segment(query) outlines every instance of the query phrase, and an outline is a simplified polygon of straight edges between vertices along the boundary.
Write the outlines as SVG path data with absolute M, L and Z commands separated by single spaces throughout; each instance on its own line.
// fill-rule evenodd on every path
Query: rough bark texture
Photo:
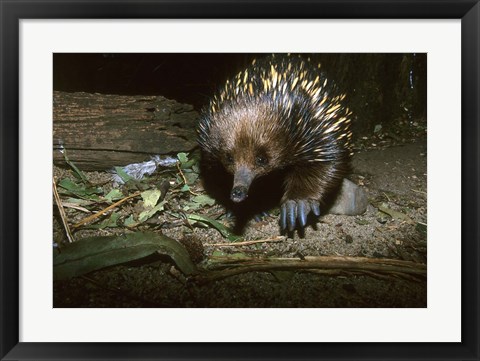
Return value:
M 198 120 L 198 114 L 191 105 L 178 103 L 160 96 L 127 96 L 81 93 L 69 93 L 55 91 L 53 97 L 53 157 L 54 163 L 61 166 L 65 164 L 64 157 L 59 150 L 60 146 L 64 146 L 67 150 L 68 157 L 82 170 L 103 170 L 132 163 L 148 160 L 151 155 L 175 153 L 182 151 L 188 151 L 196 146 L 195 126 Z

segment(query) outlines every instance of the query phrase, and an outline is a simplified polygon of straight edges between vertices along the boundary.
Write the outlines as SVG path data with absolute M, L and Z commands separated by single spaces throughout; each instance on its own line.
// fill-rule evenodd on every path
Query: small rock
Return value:
M 358 215 L 362 214 L 366 211 L 368 204 L 368 198 L 366 192 L 362 188 L 358 186 L 354 183 L 347 179 L 344 179 L 343 182 L 342 187 L 334 203 L 328 212 L 332 214 L 349 215 Z

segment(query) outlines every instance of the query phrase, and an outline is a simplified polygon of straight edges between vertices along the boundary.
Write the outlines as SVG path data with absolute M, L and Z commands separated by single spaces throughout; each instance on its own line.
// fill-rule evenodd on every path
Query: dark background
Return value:
M 234 53 L 163 54 L 137 53 L 132 54 L 72 53 L 54 54 L 53 84 L 54 90 L 73 92 L 82 92 L 128 95 L 160 95 L 185 103 L 191 104 L 198 110 L 208 103 L 209 97 L 228 79 L 244 68 L 256 57 L 266 56 L 268 54 Z M 329 79 L 335 81 L 348 96 L 349 105 L 356 117 L 355 126 L 357 134 L 369 134 L 378 123 L 388 129 L 400 120 L 416 121 L 426 119 L 427 73 L 427 54 L 304 54 L 316 62 L 320 62 Z

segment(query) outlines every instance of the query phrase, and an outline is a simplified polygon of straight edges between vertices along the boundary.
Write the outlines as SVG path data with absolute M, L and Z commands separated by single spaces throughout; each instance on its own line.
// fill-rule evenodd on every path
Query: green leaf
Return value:
M 193 166 L 197 163 L 197 160 L 193 159 L 190 160 L 186 163 L 182 164 L 181 167 L 183 169 L 191 170 Z
M 206 216 L 190 214 L 191 215 L 187 215 L 187 218 L 192 221 L 199 222 L 206 224 L 211 226 L 220 232 L 222 235 L 224 237 L 231 241 L 236 241 L 242 239 L 242 237 L 234 234 L 232 230 L 225 226 L 221 223 Z
M 208 205 L 211 206 L 215 204 L 215 200 L 207 195 L 199 195 L 192 198 L 192 200 L 193 202 L 198 203 L 202 206 Z
M 181 164 L 184 164 L 188 162 L 188 154 L 183 152 L 177 154 L 177 158 L 178 158 Z
M 124 220 L 124 225 L 127 227 L 132 227 L 136 225 L 138 223 L 136 222 L 135 221 L 133 215 L 130 215 L 129 217 Z
M 65 193 L 69 194 L 69 193 L 77 196 L 83 198 L 89 199 L 97 202 L 101 201 L 100 197 L 96 194 L 102 194 L 102 189 L 97 187 L 87 186 L 84 184 L 78 184 L 69 179 L 65 178 L 58 182 L 58 186 L 65 191 L 59 190 L 59 192 L 65 194 Z
M 140 213 L 139 217 L 138 218 L 140 223 L 144 222 L 152 217 L 159 211 L 162 211 L 166 202 L 167 201 L 162 201 L 153 208 Z
M 190 185 L 195 183 L 199 176 L 198 174 L 191 172 L 185 172 L 184 175 L 187 182 L 187 184 L 189 184 Z
M 74 163 L 69 160 L 66 149 L 63 149 L 63 153 L 65 161 L 72 169 L 74 172 L 75 177 L 79 179 L 86 184 L 90 182 L 88 180 L 86 177 L 82 171 L 81 172 Z
M 128 183 L 127 182 L 132 180 L 133 178 L 124 171 L 123 167 L 119 167 L 117 166 L 115 167 L 114 167 L 116 172 L 120 178 L 121 178 L 124 183 Z
M 73 192 L 81 190 L 84 190 L 85 186 L 84 185 L 80 186 L 71 180 L 67 178 L 63 179 L 62 179 L 58 182 L 58 186 L 63 188 L 68 191 Z
M 191 158 L 193 159 L 189 159 L 189 154 L 187 153 L 182 153 L 184 152 L 176 154 L 178 159 L 179 159 L 180 163 L 180 167 L 183 169 L 189 169 L 193 167 L 198 162 L 197 159 Z
M 144 207 L 147 209 L 155 207 L 161 195 L 161 191 L 157 189 L 151 189 L 153 190 L 148 190 L 141 193 L 142 198 L 144 202 Z
M 63 247 L 60 252 L 54 248 L 53 261 L 53 274 L 54 280 L 62 280 L 83 275 L 87 273 L 107 267 L 117 265 L 146 257 L 156 252 L 170 257 L 177 266 L 181 272 L 188 276 L 198 273 L 196 266 L 191 260 L 189 255 L 184 246 L 174 239 L 154 233 L 149 233 L 138 232 L 129 234 L 101 237 L 89 237 L 67 245 Z
M 113 202 L 114 200 L 118 200 L 123 198 L 124 196 L 122 192 L 118 189 L 112 189 L 106 196 L 105 194 L 105 199 L 110 202 Z
M 180 190 L 180 191 L 185 192 L 189 191 L 190 189 L 190 188 L 186 183 Z
M 200 208 L 201 206 L 200 204 L 193 202 L 186 202 L 182 209 L 185 211 L 194 210 L 196 210 Z

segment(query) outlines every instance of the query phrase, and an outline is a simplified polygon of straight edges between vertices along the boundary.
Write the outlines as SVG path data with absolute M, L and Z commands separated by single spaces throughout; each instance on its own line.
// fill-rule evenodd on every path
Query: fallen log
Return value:
M 196 145 L 195 127 L 198 120 L 198 114 L 191 105 L 178 103 L 160 96 L 129 96 L 82 93 L 71 93 L 55 91 L 53 95 L 53 160 L 56 165 L 65 166 L 64 155 L 59 151 L 65 146 L 70 160 L 82 170 L 103 170 L 147 160 L 153 155 L 172 154 L 193 149 Z

